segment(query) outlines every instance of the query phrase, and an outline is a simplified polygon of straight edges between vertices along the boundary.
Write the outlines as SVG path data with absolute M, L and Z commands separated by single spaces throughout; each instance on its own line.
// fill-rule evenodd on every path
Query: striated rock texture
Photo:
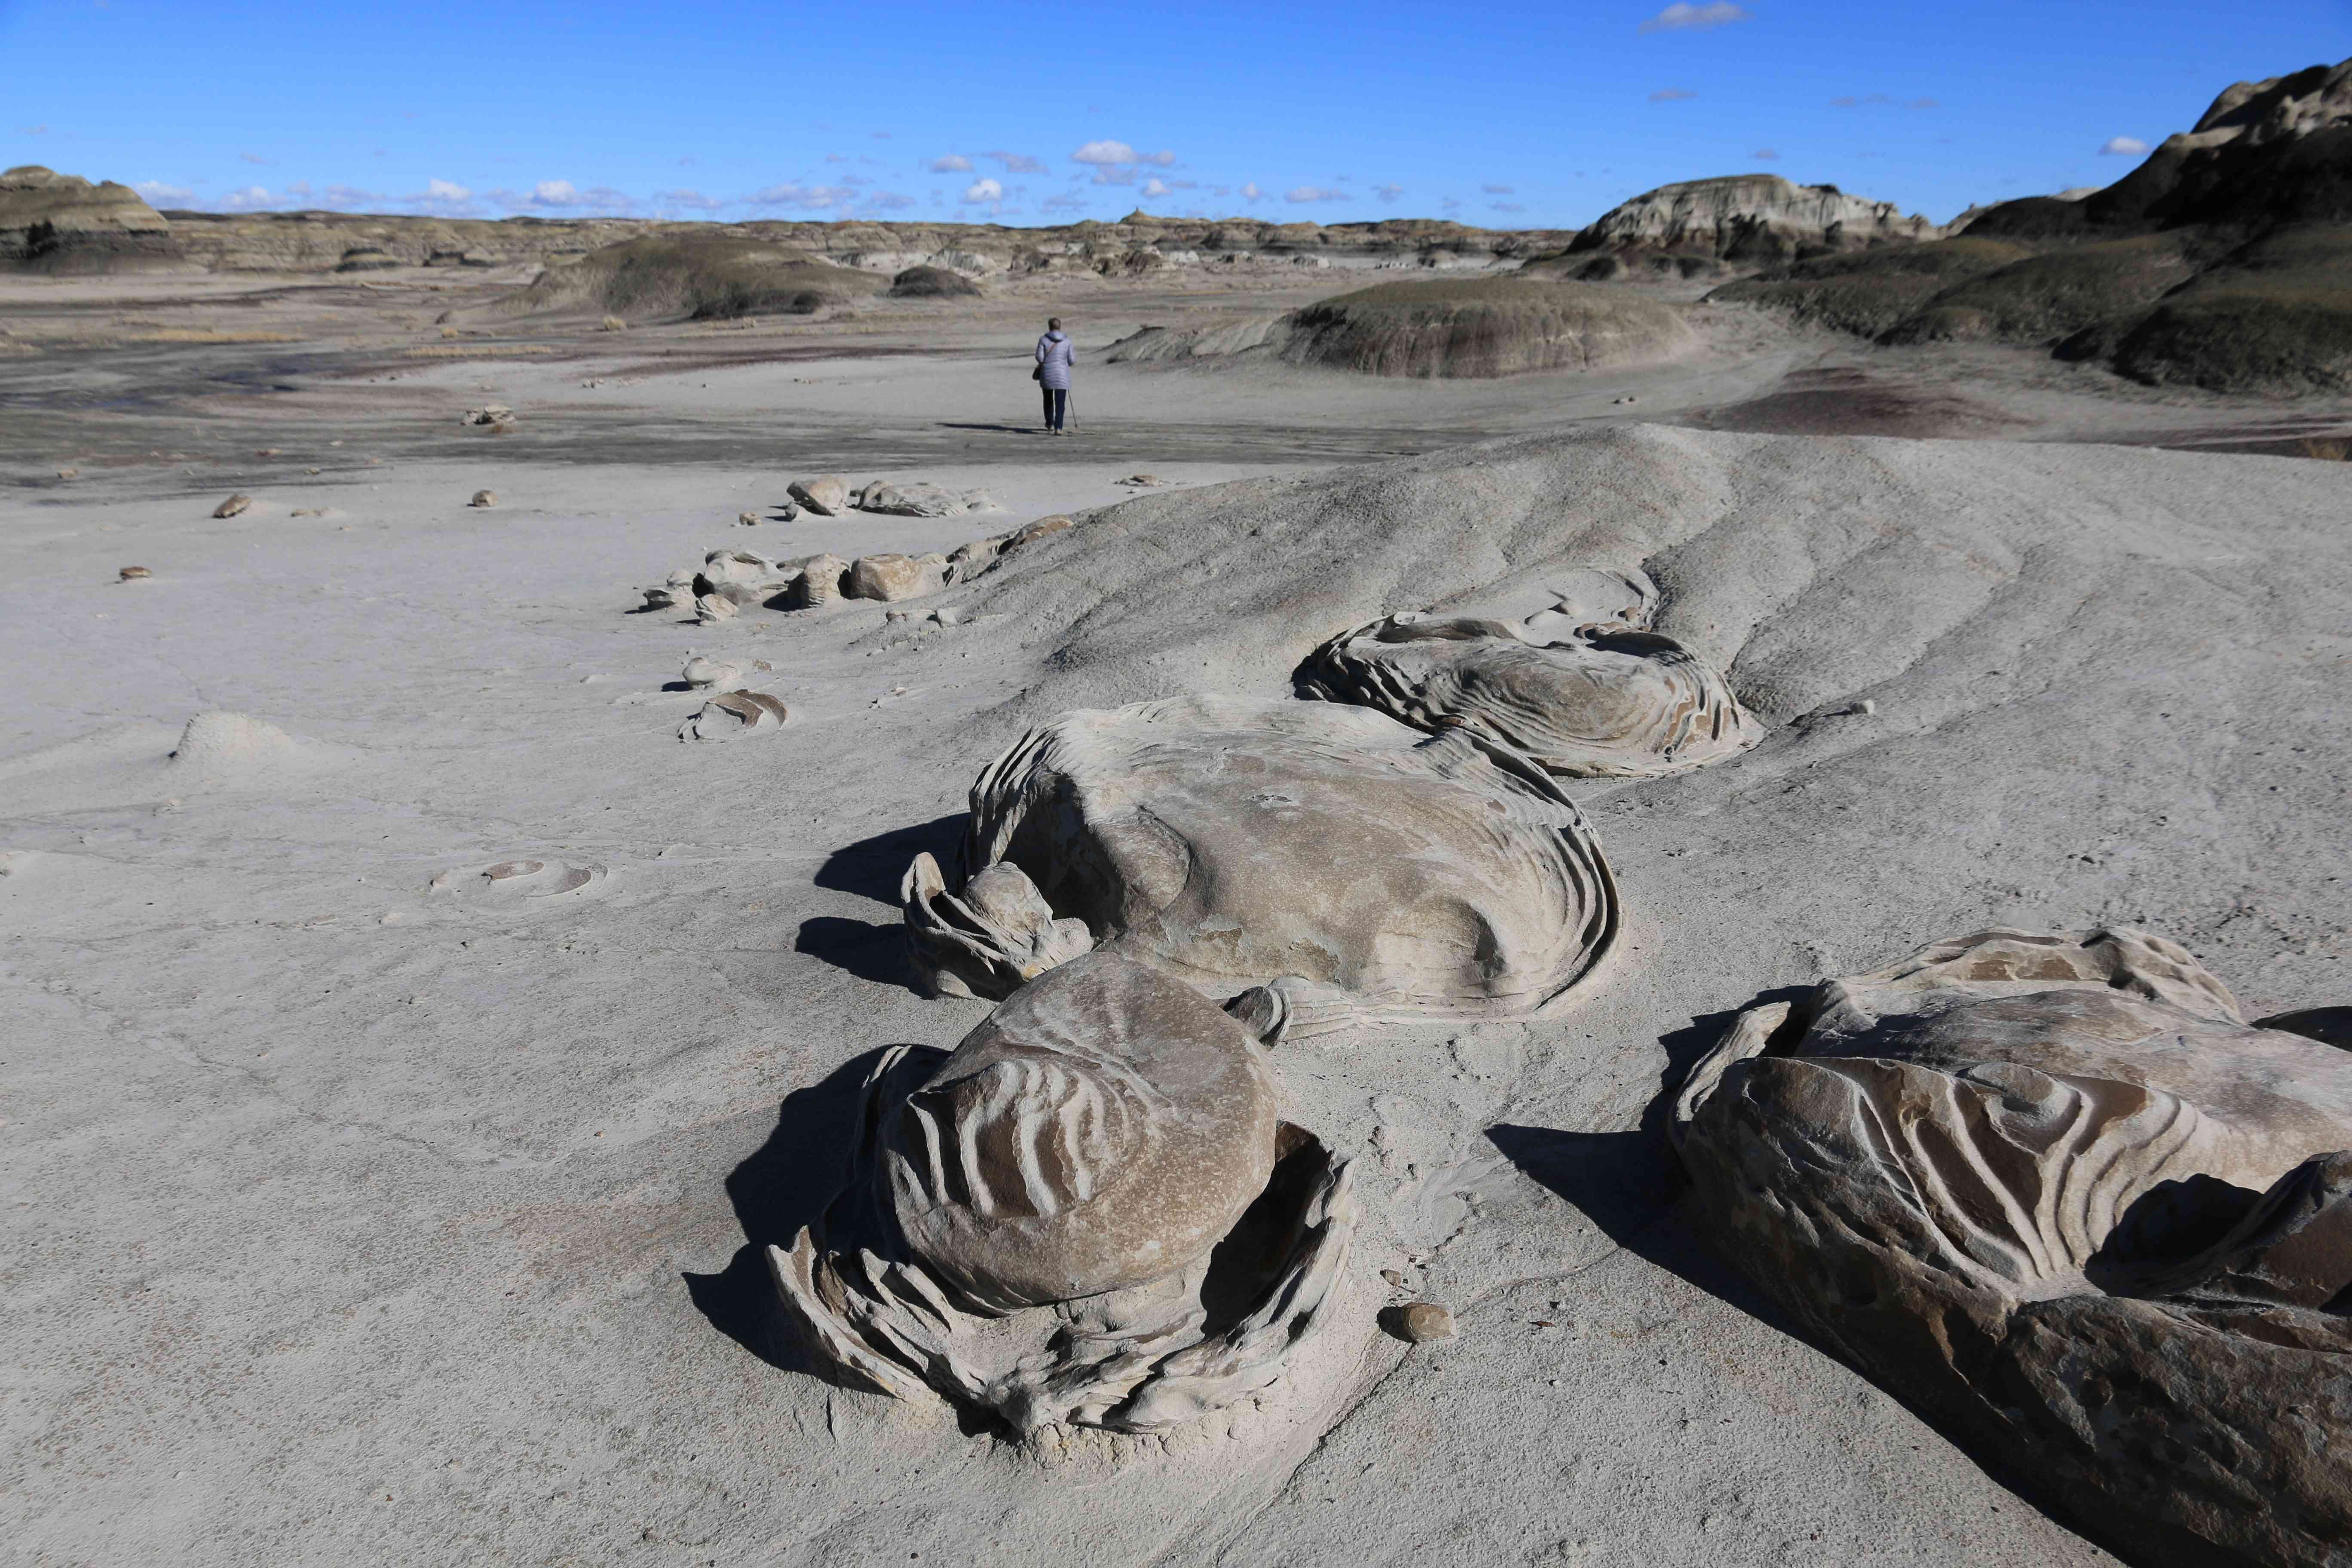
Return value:
M 20 270 L 61 273 L 89 273 L 182 269 L 187 262 L 167 220 L 129 187 L 110 181 L 98 184 L 37 165 L 23 165 L 0 173 L 0 265 Z
M 1304 1130 L 1282 1121 L 1266 1049 L 1281 1038 L 1281 1011 L 1261 992 L 1224 1006 L 1118 954 L 1081 958 L 1013 995 L 949 1053 L 903 1046 L 887 1053 L 871 1077 L 849 1183 L 819 1225 L 768 1256 L 788 1321 L 814 1354 L 844 1379 L 912 1400 L 940 1393 L 1027 1431 L 1055 1421 L 1162 1431 L 1266 1387 L 1323 1321 L 1322 1306 L 1348 1253 L 1355 1215 L 1347 1166 Z
M 2245 1024 L 2227 990 L 2178 945 L 2121 929 L 2050 935 L 1998 930 L 1937 944 L 1873 974 L 1826 983 L 1803 1002 L 1750 1007 L 1689 1076 L 1674 1113 L 1675 1135 L 1722 1247 L 1819 1340 L 2123 1551 L 2144 1562 L 2334 1565 L 2352 1552 L 2352 1056 L 2300 1032 Z
M 1309 657 L 1296 679 L 1299 696 L 1372 707 L 1425 731 L 1457 731 L 1500 752 L 1523 754 L 1554 774 L 1580 777 L 1662 775 L 1697 767 L 1748 750 L 1763 739 L 1764 728 L 1741 707 L 1720 674 L 1682 643 L 1646 628 L 1656 590 L 1628 583 L 1626 595 L 1636 607 L 1623 618 L 1587 619 L 1568 601 L 1523 619 L 1398 614 L 1341 632 Z
M 1613 944 L 1620 921 L 1616 888 L 1588 822 L 1546 774 L 1521 757 L 1486 754 L 1465 735 L 1424 736 L 1369 708 L 1206 696 L 1068 713 L 1028 733 L 984 771 L 971 791 L 961 909 L 935 907 L 945 879 L 922 858 L 909 874 L 905 910 L 919 969 L 940 990 L 997 996 L 1066 938 L 1059 921 L 1079 920 L 1096 942 L 1213 993 L 1270 983 L 1303 1034 L 1320 1033 L 1360 1017 L 1523 1016 L 1568 991 Z M 997 927 L 977 894 L 986 878 L 989 908 L 1020 912 L 1011 928 Z
M 1922 216 L 1904 216 L 1894 204 L 1847 195 L 1832 185 L 1799 186 L 1775 174 L 1742 174 L 1670 184 L 1633 198 L 1607 212 L 1580 232 L 1569 248 L 1571 253 L 1636 248 L 1691 252 L 1733 261 L 1770 261 L 1812 252 L 1857 249 L 1878 245 L 1916 243 L 1943 237 L 1943 229 Z

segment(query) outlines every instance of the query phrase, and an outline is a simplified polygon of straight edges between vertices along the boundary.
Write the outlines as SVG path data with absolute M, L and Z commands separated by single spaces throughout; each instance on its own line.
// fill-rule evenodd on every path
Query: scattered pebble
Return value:
M 144 566 L 130 565 L 120 568 L 120 581 L 130 582 L 150 579 L 152 575 L 152 570 Z
M 79 478 L 79 469 L 72 468 L 61 468 L 56 471 L 56 477 L 62 480 L 69 480 Z
M 1119 485 L 1133 488 L 1162 488 L 1169 482 L 1155 475 L 1148 473 L 1137 473 L 1116 481 Z
M 238 492 L 232 495 L 222 502 L 211 515 L 215 519 L 224 519 L 236 516 L 247 510 L 252 503 L 252 497 Z
M 254 455 L 257 458 L 268 458 L 281 455 L 280 449 L 272 447 L 263 447 L 255 450 Z
M 313 517 L 320 517 L 325 515 L 324 509 L 313 508 L 299 508 L 293 510 L 289 515 L 296 518 Z
M 739 513 L 737 521 L 740 526 L 757 526 L 761 520 L 756 511 L 745 510 Z
M 475 508 L 489 508 L 497 505 L 498 499 L 494 491 L 488 489 L 476 491 L 468 505 Z
M 1453 1338 L 1456 1331 L 1453 1316 L 1449 1309 L 1437 1303 L 1423 1301 L 1404 1306 L 1394 1314 L 1394 1333 L 1409 1343 L 1421 1343 Z
M 1381 1270 L 1381 1277 L 1392 1287 L 1402 1288 L 1405 1283 L 1405 1278 L 1401 1271 L 1392 1268 Z

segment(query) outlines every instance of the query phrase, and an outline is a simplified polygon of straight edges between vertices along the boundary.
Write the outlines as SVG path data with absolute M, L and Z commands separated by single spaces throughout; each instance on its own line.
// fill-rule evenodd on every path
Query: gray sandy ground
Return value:
M 101 353 L 0 361 L 11 408 L 0 516 L 0 1205 L 5 1205 L 0 1463 L 14 1561 L 304 1562 L 2098 1563 L 2106 1556 L 1784 1326 L 1696 1232 L 1655 1130 L 1659 1089 L 1739 1004 L 1989 924 L 2142 923 L 2189 944 L 2257 1012 L 2340 1001 L 2352 920 L 2338 853 L 2352 745 L 2340 690 L 2352 650 L 2352 466 L 2108 446 L 1738 434 L 1628 423 L 1767 395 L 1813 347 L 1772 337 L 1636 378 L 1396 388 L 1252 372 L 1095 373 L 1079 441 L 942 427 L 1028 417 L 1013 321 L 926 357 L 844 354 L 656 374 L 667 340 L 562 343 L 563 366 L 414 360 L 387 384 L 381 351 L 343 345 L 268 396 L 211 386 L 214 347 L 152 348 L 154 395 L 107 418 L 61 404 L 127 372 Z M 828 1196 L 860 1068 L 889 1043 L 953 1044 L 985 1005 L 920 1000 L 899 983 L 895 883 L 917 849 L 944 850 L 973 772 L 1023 725 L 1064 709 L 1205 689 L 1270 693 L 1330 630 L 1589 562 L 1647 565 L 1667 594 L 1664 629 L 1715 657 L 1774 733 L 1749 756 L 1683 778 L 1578 787 L 1626 891 L 1628 939 L 1579 1005 L 1538 1024 L 1366 1030 L 1284 1050 L 1290 1113 L 1363 1160 L 1368 1214 L 1343 1329 L 1263 1405 L 1163 1443 L 1086 1433 L 1018 1450 L 948 1415 L 825 1386 L 770 1333 L 755 1257 Z M 721 543 L 775 553 L 939 547 L 1050 511 L 1108 506 L 1139 467 L 1177 479 L 888 623 L 877 605 L 701 626 L 628 610 L 634 588 Z M 2045 436 L 2315 414 L 2131 398 L 1994 358 L 1963 390 Z M 803 472 L 986 484 L 1009 510 L 981 519 L 732 522 Z M 665 689 L 689 648 L 769 659 L 793 721 L 775 737 L 687 747 L 673 733 L 698 699 Z M 245 711 L 295 737 L 196 763 L 169 760 L 190 714 Z M 561 898 L 499 900 L 464 873 L 520 857 L 602 873 Z M 1372 1329 L 1378 1308 L 1412 1296 L 1452 1305 L 1462 1337 L 1409 1350 Z M 456 409 L 494 397 L 523 415 L 514 437 L 460 432 Z M 240 518 L 205 515 L 234 487 L 257 498 Z M 934 603 L 979 618 L 927 627 Z

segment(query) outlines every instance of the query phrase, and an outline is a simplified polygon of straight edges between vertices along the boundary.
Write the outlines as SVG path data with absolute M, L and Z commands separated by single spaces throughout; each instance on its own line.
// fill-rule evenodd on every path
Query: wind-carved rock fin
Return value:
M 1765 732 L 1708 662 L 1674 638 L 1647 629 L 1657 605 L 1655 587 L 1611 573 L 1632 603 L 1602 613 L 1608 618 L 1576 620 L 1568 602 L 1522 619 L 1399 614 L 1349 628 L 1317 647 L 1293 676 L 1298 696 L 1373 708 L 1423 731 L 1462 733 L 1503 759 L 1523 756 L 1545 771 L 1566 776 L 1658 776 L 1719 761 L 1757 745 Z
M 1057 917 L 1021 868 L 1004 862 L 983 867 L 957 894 L 950 894 L 936 860 L 927 853 L 918 855 L 902 881 L 902 908 L 916 970 L 934 993 L 999 1000 L 1042 973 L 1091 950 L 1095 942 L 1084 921 Z

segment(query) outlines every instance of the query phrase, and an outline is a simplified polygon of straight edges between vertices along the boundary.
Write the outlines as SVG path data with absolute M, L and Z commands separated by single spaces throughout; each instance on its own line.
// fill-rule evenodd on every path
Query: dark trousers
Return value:
M 1047 429 L 1058 431 L 1064 427 L 1068 396 L 1067 388 L 1041 387 L 1044 409 L 1044 422 Z

